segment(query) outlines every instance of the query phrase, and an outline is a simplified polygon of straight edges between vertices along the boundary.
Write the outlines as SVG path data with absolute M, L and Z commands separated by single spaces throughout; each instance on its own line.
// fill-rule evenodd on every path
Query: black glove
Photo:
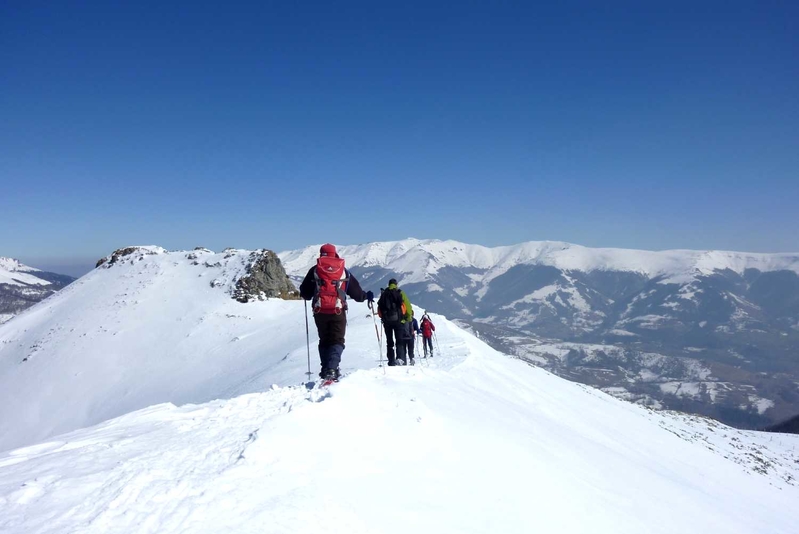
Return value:
M 367 291 L 366 294 L 366 298 L 369 303 L 373 303 L 374 301 L 374 293 L 371 291 Z

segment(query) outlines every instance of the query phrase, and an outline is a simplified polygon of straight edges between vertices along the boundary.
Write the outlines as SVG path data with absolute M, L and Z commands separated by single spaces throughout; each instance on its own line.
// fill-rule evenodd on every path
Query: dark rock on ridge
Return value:
M 234 298 L 243 303 L 255 300 L 262 300 L 266 298 L 273 298 L 294 299 L 299 298 L 299 294 L 288 277 L 278 256 L 271 250 L 262 249 L 254 252 L 250 256 L 251 262 L 247 269 L 247 274 L 237 281 L 234 293 Z

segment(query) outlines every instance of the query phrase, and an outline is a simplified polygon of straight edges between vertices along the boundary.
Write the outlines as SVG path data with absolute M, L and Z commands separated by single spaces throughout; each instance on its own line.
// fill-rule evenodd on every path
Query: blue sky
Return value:
M 564 2 L 542 7 L 531 2 L 401 3 L 287 3 L 135 2 L 121 8 L 108 2 L 4 3 L 0 8 L 0 254 L 47 266 L 86 262 L 128 244 L 157 244 L 174 250 L 196 246 L 289 249 L 326 241 L 348 244 L 416 236 L 494 245 L 534 240 L 561 240 L 592 246 L 656 249 L 681 248 L 799 252 L 799 8 L 792 2 Z

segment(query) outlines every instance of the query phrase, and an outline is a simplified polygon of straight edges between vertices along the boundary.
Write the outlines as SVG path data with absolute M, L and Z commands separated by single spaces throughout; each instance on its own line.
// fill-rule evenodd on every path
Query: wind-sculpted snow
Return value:
M 495 352 L 473 336 L 436 316 L 440 353 L 414 367 L 377 368 L 376 343 L 371 318 L 353 313 L 344 360 L 347 376 L 328 389 L 308 391 L 303 385 L 272 386 L 273 371 L 255 379 L 259 392 L 197 405 L 162 404 L 0 455 L 0 531 L 16 534 L 80 533 L 160 533 L 320 532 L 447 533 L 547 532 L 572 533 L 793 533 L 799 520 L 796 453 L 799 437 L 737 431 L 708 420 L 654 412 L 620 401 L 591 388 L 566 381 Z M 234 347 L 217 355 L 234 360 Z M 286 332 L 293 342 L 304 341 Z

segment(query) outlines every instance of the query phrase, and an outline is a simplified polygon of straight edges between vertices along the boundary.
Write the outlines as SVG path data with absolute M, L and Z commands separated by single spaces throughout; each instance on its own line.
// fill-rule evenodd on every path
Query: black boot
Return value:
M 338 381 L 340 374 L 339 369 L 335 368 L 331 368 L 333 369 L 326 369 L 325 374 L 322 378 L 325 380 Z

